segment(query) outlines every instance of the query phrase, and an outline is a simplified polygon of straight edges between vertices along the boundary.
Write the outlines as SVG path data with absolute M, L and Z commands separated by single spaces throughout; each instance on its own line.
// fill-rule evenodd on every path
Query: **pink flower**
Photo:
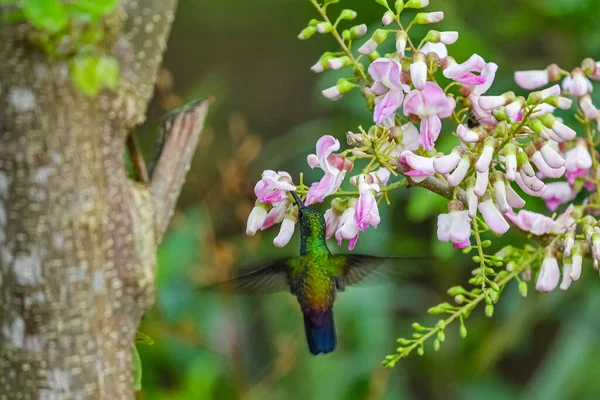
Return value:
M 356 209 L 354 217 L 356 225 L 357 225 L 360 231 L 366 230 L 370 225 L 376 228 L 380 221 L 380 218 L 377 203 L 373 191 L 379 192 L 379 184 L 375 183 L 369 184 L 365 175 L 359 175 L 358 180 L 359 198 L 355 208 Z
M 555 221 L 551 218 L 535 212 L 524 210 L 520 210 L 518 214 L 510 211 L 504 215 L 514 224 L 523 230 L 538 236 L 550 233 Z
M 262 179 L 255 185 L 254 192 L 260 202 L 265 203 L 272 203 L 281 201 L 288 198 L 288 191 L 295 191 L 296 187 L 292 184 L 292 180 L 290 174 L 286 172 L 277 172 L 270 170 L 264 170 Z
M 410 70 L 411 80 L 416 90 L 423 90 L 427 79 L 427 75 L 428 71 L 427 66 L 425 62 L 421 60 L 413 62 L 410 66 Z M 422 53 L 419 54 L 423 55 Z
M 281 224 L 280 232 L 275 238 L 273 242 L 276 247 L 284 247 L 291 239 L 293 235 L 296 222 L 294 219 L 284 218 Z
M 560 278 L 560 272 L 557 260 L 554 256 L 547 256 L 543 260 L 541 268 L 536 285 L 536 290 L 544 292 L 550 292 L 554 290 L 557 286 Z
M 264 230 L 276 224 L 281 222 L 284 218 L 289 207 L 293 205 L 291 203 L 287 198 L 279 203 L 273 203 L 273 207 L 268 213 L 260 230 Z
M 453 171 L 457 167 L 461 160 L 461 158 L 464 153 L 464 149 L 460 146 L 456 146 L 451 152 L 450 154 L 434 159 L 433 162 L 434 169 L 441 174 L 447 174 Z
M 566 203 L 572 200 L 576 197 L 577 193 L 567 182 L 554 182 L 546 185 L 547 189 L 543 195 L 541 196 L 546 202 L 547 207 L 552 211 L 555 211 L 559 205 Z
M 515 71 L 514 76 L 515 81 L 521 88 L 529 90 L 533 90 L 538 88 L 544 86 L 549 83 L 549 74 L 547 70 L 531 70 L 527 71 Z
M 577 177 L 587 175 L 588 170 L 592 167 L 592 159 L 585 143 L 585 142 L 578 141 L 577 146 L 566 152 L 565 157 L 566 176 L 569 184 L 572 185 Z
M 490 197 L 483 201 L 478 204 L 478 208 L 482 215 L 486 223 L 491 230 L 496 233 L 501 235 L 505 233 L 510 227 L 498 209 L 493 202 L 490 194 Z
M 248 218 L 246 232 L 247 235 L 252 236 L 262 227 L 267 217 L 267 210 L 264 205 L 259 203 L 253 208 Z
M 485 61 L 478 54 L 473 54 L 466 62 L 459 64 L 453 59 L 449 57 L 444 60 L 445 67 L 443 73 L 444 76 L 462 84 L 475 86 L 485 84 L 486 82 L 486 78 L 482 76 L 473 74 L 473 72 L 481 73 L 486 65 Z
M 352 170 L 352 163 L 344 157 L 340 155 L 333 154 L 333 152 L 339 150 L 340 144 L 338 140 L 329 135 L 324 135 L 318 141 L 316 147 L 316 154 L 310 154 L 307 158 L 307 162 L 311 168 L 319 167 L 326 173 L 321 180 L 312 184 L 308 191 L 306 201 L 307 205 L 323 201 L 325 197 L 336 192 L 340 186 L 345 176 L 346 172 Z
M 564 78 L 562 85 L 563 90 L 570 93 L 574 96 L 579 97 L 583 96 L 593 90 L 593 87 L 590 81 L 585 76 L 581 68 L 575 68 L 570 75 Z
M 353 250 L 357 242 L 360 231 L 356 223 L 355 218 L 355 212 L 354 203 L 349 203 L 349 207 L 345 210 L 340 218 L 339 222 L 338 229 L 335 234 L 335 236 L 338 242 L 340 246 L 343 240 L 349 240 L 348 250 Z
M 403 151 L 400 156 L 400 162 L 410 167 L 410 171 L 404 172 L 404 175 L 411 177 L 412 180 L 416 182 L 420 182 L 424 180 L 427 176 L 431 176 L 435 174 L 435 170 L 433 164 L 433 159 L 431 158 L 419 156 L 415 154 L 410 151 Z
M 445 242 L 452 241 L 455 248 L 464 248 L 470 245 L 471 226 L 470 225 L 471 219 L 468 214 L 468 210 L 464 210 L 464 206 L 458 201 L 454 200 L 448 206 L 449 210 L 449 214 L 441 214 L 438 216 L 437 231 L 438 240 Z
M 437 54 L 440 59 L 443 59 L 448 56 L 448 51 L 446 45 L 443 43 L 436 43 L 426 42 L 424 46 L 422 47 L 420 51 L 425 54 L 433 53 Z
M 375 82 L 371 88 L 371 92 L 376 95 L 374 113 L 374 122 L 379 125 L 387 118 L 394 115 L 396 111 L 402 104 L 404 97 L 404 92 L 408 90 L 408 86 L 401 82 L 401 65 L 395 60 L 384 58 L 378 58 L 368 68 L 369 73 L 373 78 Z
M 421 119 L 419 140 L 427 150 L 432 150 L 441 130 L 441 122 L 440 118 L 445 118 L 450 116 L 453 110 L 455 103 L 449 101 L 444 92 L 436 83 L 430 82 L 426 82 L 422 91 L 416 90 L 411 91 L 406 97 L 404 104 L 404 115 L 413 114 L 419 116 Z
M 324 217 L 326 225 L 326 238 L 329 239 L 333 236 L 338 229 L 340 221 L 341 215 L 337 215 L 335 211 L 331 208 L 325 211 Z
M 402 136 L 401 141 L 402 150 L 406 150 L 413 151 L 417 150 L 420 146 L 419 139 L 419 130 L 411 123 L 409 122 L 397 128 L 401 132 Z
M 590 95 L 589 94 L 582 96 L 579 100 L 579 104 L 584 113 L 585 117 L 589 119 L 594 120 L 598 118 L 599 114 L 598 110 L 593 103 Z

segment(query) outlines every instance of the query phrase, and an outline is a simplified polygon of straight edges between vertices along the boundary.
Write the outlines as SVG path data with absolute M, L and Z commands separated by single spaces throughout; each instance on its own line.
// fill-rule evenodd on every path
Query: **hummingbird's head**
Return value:
M 312 233 L 320 234 L 322 232 L 324 236 L 325 223 L 323 215 L 320 211 L 310 206 L 306 206 L 293 190 L 291 193 L 295 200 L 298 206 L 299 216 L 299 220 L 301 235 L 309 235 Z

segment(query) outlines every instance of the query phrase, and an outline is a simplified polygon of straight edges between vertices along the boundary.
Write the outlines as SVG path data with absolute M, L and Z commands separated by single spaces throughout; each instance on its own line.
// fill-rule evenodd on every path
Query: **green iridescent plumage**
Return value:
M 305 332 L 311 354 L 328 353 L 334 350 L 336 345 L 336 337 L 333 316 L 333 305 L 338 291 L 344 291 L 347 285 L 352 285 L 360 281 L 379 266 L 387 258 L 353 254 L 347 255 L 331 255 L 326 243 L 326 224 L 322 213 L 310 206 L 306 206 L 296 195 L 292 193 L 298 205 L 301 240 L 300 256 L 276 260 L 255 271 L 216 285 L 212 288 L 228 289 L 243 292 L 272 292 L 288 290 L 296 296 L 304 317 Z

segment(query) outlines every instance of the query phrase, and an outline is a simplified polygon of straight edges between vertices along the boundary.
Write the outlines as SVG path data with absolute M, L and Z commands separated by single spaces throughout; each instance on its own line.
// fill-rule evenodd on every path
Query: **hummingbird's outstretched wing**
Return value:
M 369 281 L 373 282 L 377 280 L 383 282 L 391 279 L 413 275 L 425 269 L 423 267 L 432 264 L 432 260 L 428 258 L 416 257 L 381 257 L 357 254 L 349 254 L 345 256 L 345 263 L 342 272 L 341 281 L 337 284 L 342 287 L 356 284 L 363 281 L 369 276 Z
M 287 259 L 280 259 L 270 262 L 261 268 L 241 275 L 233 279 L 207 286 L 202 289 L 211 290 L 228 291 L 242 293 L 269 293 L 290 290 L 286 266 Z

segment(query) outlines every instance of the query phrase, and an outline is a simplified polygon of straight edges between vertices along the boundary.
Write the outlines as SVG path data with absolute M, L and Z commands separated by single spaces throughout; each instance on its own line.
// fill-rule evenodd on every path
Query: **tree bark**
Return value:
M 128 180 L 124 164 L 125 142 L 129 129 L 143 120 L 174 15 L 176 0 L 122 0 L 119 9 L 109 18 L 114 40 L 113 54 L 118 60 L 122 71 L 118 90 L 102 92 L 97 98 L 87 98 L 71 85 L 67 62 L 54 60 L 27 43 L 30 28 L 25 24 L 0 24 L 0 399 L 106 399 L 133 398 L 132 351 L 136 329 L 141 317 L 154 301 L 154 272 L 157 241 L 166 225 L 157 229 L 156 199 L 163 198 L 151 188 Z M 202 123 L 194 123 L 196 137 L 191 139 L 192 155 Z M 171 213 L 160 203 L 160 220 Z

